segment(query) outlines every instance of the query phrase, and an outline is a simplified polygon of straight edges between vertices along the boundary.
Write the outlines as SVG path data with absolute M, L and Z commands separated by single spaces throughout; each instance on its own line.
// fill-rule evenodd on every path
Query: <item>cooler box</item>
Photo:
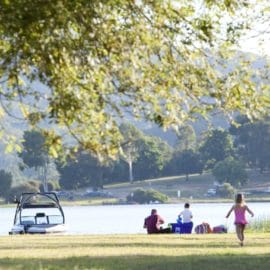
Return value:
M 179 233 L 180 235 L 181 231 L 181 224 L 175 223 L 173 223 L 171 224 L 172 228 L 172 233 Z
M 184 234 L 190 234 L 192 231 L 193 226 L 193 222 L 188 222 L 190 223 L 183 223 L 181 226 L 181 233 Z

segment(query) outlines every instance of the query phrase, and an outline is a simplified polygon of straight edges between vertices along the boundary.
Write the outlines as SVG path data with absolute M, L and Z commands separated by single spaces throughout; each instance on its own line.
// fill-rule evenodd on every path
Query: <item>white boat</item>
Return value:
M 14 219 L 14 223 L 12 228 L 9 234 L 23 234 L 27 233 L 31 234 L 54 233 L 62 233 L 66 231 L 65 217 L 64 213 L 57 196 L 54 192 L 45 192 L 43 193 L 22 193 L 19 201 L 17 201 L 17 206 Z

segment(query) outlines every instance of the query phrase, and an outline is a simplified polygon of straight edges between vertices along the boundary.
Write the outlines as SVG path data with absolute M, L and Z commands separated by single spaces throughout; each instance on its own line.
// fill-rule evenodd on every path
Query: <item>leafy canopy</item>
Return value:
M 222 129 L 216 129 L 214 130 L 208 131 L 208 132 L 205 139 L 199 149 L 199 151 L 205 164 L 205 168 L 213 168 L 217 162 L 224 160 L 224 159 L 234 155 L 234 152 L 232 136 L 226 131 Z
M 40 167 L 48 166 L 47 165 L 49 162 L 48 148 L 47 150 L 45 144 L 45 139 L 42 134 L 38 131 L 34 130 L 32 130 L 24 132 L 22 146 L 23 144 L 23 149 L 22 151 L 18 153 L 19 157 L 21 158 L 26 167 L 38 169 Z
M 148 0 L 58 0 L 52 1 L 34 0 L 2 0 L 0 4 L 0 94 L 1 102 L 0 115 L 2 119 L 7 114 L 28 120 L 31 125 L 50 123 L 52 130 L 44 132 L 48 139 L 51 153 L 56 157 L 62 143 L 60 137 L 68 131 L 83 147 L 101 155 L 115 156 L 120 146 L 121 136 L 118 126 L 121 118 L 127 114 L 154 122 L 165 128 L 170 127 L 177 127 L 184 122 L 217 109 L 228 112 L 239 111 L 252 117 L 269 112 L 269 87 L 262 85 L 258 86 L 251 79 L 249 69 L 236 66 L 233 72 L 220 72 L 220 67 L 225 68 L 225 60 L 229 59 L 228 49 L 238 38 L 241 31 L 246 29 L 252 18 L 252 5 L 246 1 L 226 0 L 221 1 L 207 0 L 196 1 Z M 15 107 L 21 110 L 11 111 Z
M 4 171 L 6 170 L 0 170 L 0 197 L 5 196 L 6 192 L 7 194 L 10 189 L 12 184 L 12 174 L 9 172 Z

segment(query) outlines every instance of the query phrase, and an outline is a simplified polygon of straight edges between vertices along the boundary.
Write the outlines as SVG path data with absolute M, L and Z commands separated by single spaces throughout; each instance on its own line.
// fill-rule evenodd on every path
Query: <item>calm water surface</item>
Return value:
M 180 211 L 182 211 L 184 204 L 163 204 L 159 205 L 128 205 L 106 206 L 85 206 L 63 207 L 65 213 L 66 221 L 68 225 L 68 234 L 135 234 L 146 233 L 143 227 L 144 218 L 149 215 L 152 208 L 156 208 L 161 216 L 164 218 L 166 223 L 171 223 L 175 222 Z M 228 221 L 225 217 L 232 204 L 225 203 L 211 204 L 213 203 L 195 204 L 191 204 L 191 210 L 194 216 L 193 221 L 195 225 L 199 224 L 203 222 L 208 222 L 212 227 L 218 225 L 223 224 L 228 226 L 230 231 L 234 231 L 233 218 L 233 213 Z M 0 208 L 0 235 L 7 235 L 12 226 L 15 212 L 15 207 L 11 207 L 9 208 Z M 270 203 L 248 203 L 249 207 L 255 212 L 255 218 L 264 217 L 270 217 Z M 251 220 L 250 215 L 247 220 Z

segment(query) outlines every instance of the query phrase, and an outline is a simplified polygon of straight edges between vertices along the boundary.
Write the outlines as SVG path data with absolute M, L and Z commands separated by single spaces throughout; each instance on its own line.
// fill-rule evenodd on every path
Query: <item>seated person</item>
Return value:
M 181 218 L 182 218 L 181 231 L 180 233 L 186 234 L 190 234 L 192 230 L 193 226 L 192 218 L 193 218 L 192 212 L 191 212 L 189 208 L 190 208 L 190 204 L 189 203 L 185 203 L 184 208 L 184 210 L 180 213 L 178 217 Z
M 164 224 L 164 219 L 159 216 L 156 209 L 152 209 L 151 211 L 151 215 L 145 218 L 144 224 L 144 228 L 146 228 L 148 233 L 148 234 L 165 233 L 170 233 L 170 228 L 167 228 L 163 229 L 159 226 L 162 224 Z

